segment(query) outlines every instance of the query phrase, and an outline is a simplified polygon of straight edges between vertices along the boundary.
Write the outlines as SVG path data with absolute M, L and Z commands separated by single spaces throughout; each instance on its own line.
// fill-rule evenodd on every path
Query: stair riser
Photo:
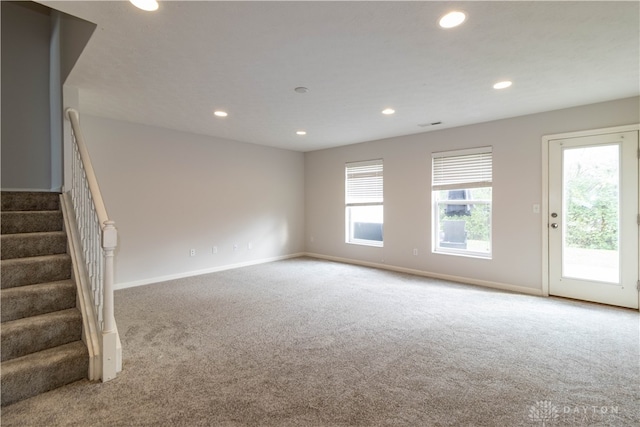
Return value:
M 33 233 L 4 235 L 0 236 L 1 248 L 1 259 L 11 259 L 38 256 L 60 254 L 67 252 L 67 242 L 65 232 L 55 232 L 51 233 Z
M 58 255 L 46 261 L 42 261 L 38 258 L 31 258 L 15 260 L 3 260 L 0 275 L 1 275 L 0 282 L 2 289 L 34 284 L 65 280 L 71 278 L 71 260 L 68 255 L 64 256 Z
M 1 321 L 5 322 L 28 317 L 35 316 L 76 307 L 76 289 L 74 281 L 66 281 L 64 282 L 58 282 L 12 288 L 3 290 L 0 294 L 1 302 Z
M 2 349 L 1 358 L 2 362 L 72 342 L 81 340 L 82 324 L 82 317 L 78 310 L 72 309 L 46 315 L 27 318 L 11 322 L 4 323 L 0 340 Z
M 1 210 L 4 211 L 18 210 L 22 211 L 35 210 L 59 210 L 59 199 L 60 195 L 58 193 L 38 192 L 2 192 L 1 197 Z
M 60 231 L 63 229 L 63 217 L 61 211 L 35 211 L 33 212 L 2 212 L 1 217 L 1 223 L 0 230 L 2 234 L 25 233 Z
M 89 362 L 88 352 L 81 342 L 66 345 L 57 349 L 48 350 L 34 360 L 29 356 L 20 359 L 16 359 L 2 364 L 1 382 L 2 386 L 1 401 L 2 407 L 88 377 Z

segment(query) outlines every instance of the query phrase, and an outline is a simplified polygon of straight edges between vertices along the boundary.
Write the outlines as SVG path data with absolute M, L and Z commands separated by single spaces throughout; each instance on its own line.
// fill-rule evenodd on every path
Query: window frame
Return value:
M 383 159 L 373 159 L 373 160 L 350 162 L 345 163 L 345 243 L 350 244 L 379 247 L 384 247 L 384 173 Z M 352 218 L 353 214 L 353 208 L 366 207 L 374 207 L 379 206 L 382 210 L 381 215 L 382 219 L 381 226 L 381 240 L 375 240 L 356 238 L 355 236 Z M 362 182 L 357 182 L 356 174 L 361 175 Z
M 492 259 L 493 253 L 493 187 L 492 183 L 493 167 L 493 150 L 491 146 L 454 150 L 432 153 L 432 172 L 431 193 L 432 219 L 431 223 L 432 231 L 432 253 L 437 254 L 465 256 L 473 258 Z M 489 231 L 488 252 L 471 250 L 466 248 L 441 246 L 440 208 L 444 205 L 488 205 L 489 209 L 488 227 Z M 466 198 L 458 200 L 440 200 L 437 194 L 441 191 L 468 191 L 481 188 L 491 188 L 490 198 Z

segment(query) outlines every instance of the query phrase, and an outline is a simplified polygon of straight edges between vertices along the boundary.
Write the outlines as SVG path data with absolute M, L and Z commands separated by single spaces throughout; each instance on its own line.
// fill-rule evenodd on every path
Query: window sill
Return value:
M 452 251 L 444 250 L 432 250 L 432 254 L 451 256 L 455 256 L 469 258 L 488 260 L 492 260 L 492 253 L 485 254 L 481 253 Z
M 353 245 L 365 246 L 376 247 L 384 247 L 383 242 L 367 241 L 362 240 L 364 241 L 346 241 L 345 243 Z

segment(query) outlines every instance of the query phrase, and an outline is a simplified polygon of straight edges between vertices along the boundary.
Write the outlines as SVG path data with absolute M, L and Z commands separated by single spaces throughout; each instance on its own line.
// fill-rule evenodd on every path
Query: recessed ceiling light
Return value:
M 500 81 L 502 82 L 495 83 L 493 86 L 494 89 L 504 89 L 509 87 L 513 84 L 512 83 L 511 81 Z
M 300 130 L 295 133 L 298 135 L 306 135 L 307 133 L 306 131 Z
M 227 117 L 228 115 L 228 113 L 224 111 L 220 110 L 218 110 L 214 112 L 214 115 L 218 117 Z
M 383 110 L 382 113 L 383 114 L 387 115 L 391 115 L 395 113 L 395 110 L 390 108 L 387 108 Z
M 305 87 L 296 87 L 294 90 L 295 92 L 300 93 L 305 93 L 309 92 L 309 89 Z
M 458 26 L 463 23 L 466 19 L 466 13 L 459 11 L 452 11 L 441 17 L 439 21 L 439 25 L 443 28 L 452 28 Z
M 147 11 L 154 11 L 158 9 L 159 5 L 157 1 L 155 0 L 129 0 L 132 4 L 140 9 Z

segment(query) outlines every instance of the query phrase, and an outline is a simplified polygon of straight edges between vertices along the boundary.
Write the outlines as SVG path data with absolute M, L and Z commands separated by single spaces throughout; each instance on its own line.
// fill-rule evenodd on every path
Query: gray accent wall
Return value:
M 33 2 L 15 2 L 1 1 L 1 59 L 2 65 L 1 90 L 2 94 L 1 147 L 2 166 L 1 187 L 6 190 L 25 190 L 58 191 L 63 187 L 63 158 L 62 139 L 63 135 L 62 86 L 97 26 L 93 23 L 59 12 Z
M 1 134 L 1 150 L 2 160 L 1 185 L 3 189 L 51 190 L 51 149 L 49 63 L 51 23 L 47 8 L 27 2 L 23 4 L 2 1 L 1 6 L 1 60 L 2 66 L 1 85 L 2 97 Z

